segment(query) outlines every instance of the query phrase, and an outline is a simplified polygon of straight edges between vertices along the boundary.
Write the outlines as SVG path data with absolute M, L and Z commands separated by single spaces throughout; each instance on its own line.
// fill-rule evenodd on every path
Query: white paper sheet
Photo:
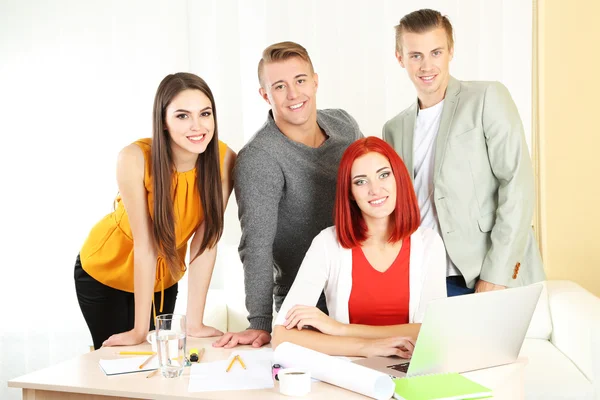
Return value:
M 233 352 L 231 356 L 226 360 L 211 362 L 203 362 L 192 365 L 190 373 L 190 380 L 188 388 L 188 392 L 200 392 L 215 391 L 238 390 L 267 389 L 274 387 L 271 370 L 273 353 L 271 349 L 266 348 L 264 349 Z M 226 370 L 235 355 L 239 355 L 247 368 L 245 369 L 236 361 L 228 373 Z
M 273 362 L 287 368 L 300 368 L 309 371 L 314 378 L 379 400 L 387 400 L 391 398 L 394 392 L 395 386 L 390 376 L 385 374 L 356 364 L 290 343 L 284 342 L 278 346 L 274 352 Z
M 157 355 L 151 361 L 145 365 L 143 369 L 138 368 L 148 359 L 149 356 L 141 356 L 131 357 L 125 356 L 122 358 L 108 360 L 102 359 L 98 361 L 101 368 L 107 376 L 130 373 L 148 371 L 158 369 L 159 365 Z

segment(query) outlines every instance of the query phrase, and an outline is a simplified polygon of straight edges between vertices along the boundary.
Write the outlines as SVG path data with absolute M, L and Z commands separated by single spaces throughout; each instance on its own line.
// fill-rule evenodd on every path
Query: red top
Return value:
M 410 248 L 410 236 L 403 240 L 402 247 L 392 265 L 384 272 L 380 272 L 373 268 L 363 253 L 362 248 L 356 247 L 352 249 L 352 287 L 348 306 L 349 310 L 349 323 L 354 324 L 359 324 L 375 326 L 382 326 L 404 324 L 409 322 L 409 270 Z

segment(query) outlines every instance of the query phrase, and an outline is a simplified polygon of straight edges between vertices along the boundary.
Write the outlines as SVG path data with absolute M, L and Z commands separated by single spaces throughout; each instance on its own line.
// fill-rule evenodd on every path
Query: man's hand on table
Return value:
M 213 347 L 217 347 L 232 348 L 238 345 L 251 345 L 257 348 L 269 343 L 271 340 L 271 334 L 265 330 L 248 329 L 244 331 L 235 333 L 229 332 L 224 335 L 213 343 Z

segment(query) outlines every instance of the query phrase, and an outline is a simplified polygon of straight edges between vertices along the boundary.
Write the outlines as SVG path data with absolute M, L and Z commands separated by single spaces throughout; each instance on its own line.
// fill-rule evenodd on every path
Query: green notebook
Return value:
M 482 399 L 492 397 L 492 392 L 491 390 L 468 379 L 457 373 L 447 373 L 441 374 L 418 376 L 407 378 L 399 378 L 393 379 L 396 385 L 394 398 L 402 400 L 452 400 L 475 399 Z

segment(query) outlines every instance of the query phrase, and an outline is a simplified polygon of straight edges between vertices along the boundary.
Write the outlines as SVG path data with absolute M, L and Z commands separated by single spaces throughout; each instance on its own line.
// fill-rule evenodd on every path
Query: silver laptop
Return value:
M 511 363 L 517 359 L 542 289 L 541 283 L 522 287 L 446 298 L 433 301 L 428 304 L 424 318 L 411 360 L 395 357 L 373 357 L 354 360 L 355 363 L 398 377 L 453 372 L 459 373 Z

